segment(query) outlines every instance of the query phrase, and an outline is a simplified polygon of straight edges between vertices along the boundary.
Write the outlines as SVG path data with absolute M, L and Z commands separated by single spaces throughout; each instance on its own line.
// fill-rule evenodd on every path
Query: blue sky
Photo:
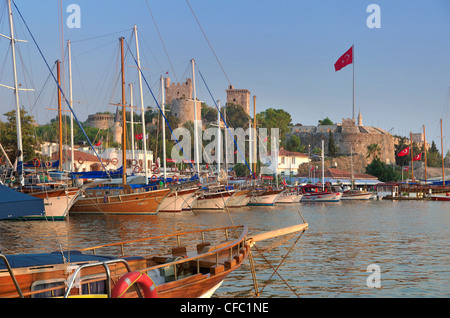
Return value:
M 245 88 L 257 97 L 257 112 L 270 108 L 283 108 L 291 114 L 294 123 L 316 125 L 318 120 L 327 116 L 336 123 L 352 116 L 352 64 L 335 73 L 333 64 L 346 50 L 355 44 L 355 87 L 356 113 L 361 110 L 364 125 L 380 127 L 394 134 L 407 135 L 411 132 L 422 132 L 422 125 L 426 126 L 427 140 L 434 140 L 440 149 L 440 118 L 444 119 L 444 150 L 449 149 L 450 61 L 450 2 L 446 0 L 393 0 L 387 1 L 369 0 L 312 1 L 288 0 L 231 0 L 225 1 L 189 0 L 232 85 L 236 88 Z M 226 100 L 225 90 L 229 84 L 200 30 L 185 0 L 170 0 L 166 1 L 144 0 L 123 1 L 115 0 L 63 0 L 64 41 L 72 40 L 74 100 L 83 102 L 75 105 L 77 116 L 84 121 L 90 113 L 115 110 L 109 103 L 120 102 L 119 85 L 114 89 L 117 77 L 118 38 L 123 35 L 134 53 L 134 42 L 131 38 L 133 24 L 138 26 L 142 66 L 155 95 L 159 96 L 159 77 L 168 71 L 172 81 L 183 81 L 190 76 L 189 59 L 195 59 L 215 99 Z M 33 43 L 20 43 L 21 61 L 30 66 L 19 73 L 19 82 L 34 86 L 36 93 L 21 93 L 22 104 L 43 124 L 57 114 L 44 108 L 56 107 L 54 88 Z M 62 58 L 58 0 L 47 1 L 15 0 L 50 64 Z M 11 85 L 11 71 L 8 41 L 2 38 L 0 42 L 0 83 Z M 81 29 L 68 29 L 66 7 L 73 2 L 81 7 Z M 367 28 L 367 5 L 378 4 L 381 10 L 381 29 Z M 11 91 L 0 88 L 1 114 L 12 109 Z M 212 100 L 197 74 L 197 96 L 211 106 Z M 0 33 L 9 35 L 5 4 L 1 3 Z M 174 74 L 157 33 L 147 3 L 150 7 L 175 70 Z M 16 15 L 17 37 L 32 41 L 20 19 Z M 129 66 L 127 70 L 127 82 L 134 82 L 137 91 L 136 70 Z M 156 106 L 154 102 L 145 87 L 145 105 Z M 127 66 L 134 63 L 127 55 Z

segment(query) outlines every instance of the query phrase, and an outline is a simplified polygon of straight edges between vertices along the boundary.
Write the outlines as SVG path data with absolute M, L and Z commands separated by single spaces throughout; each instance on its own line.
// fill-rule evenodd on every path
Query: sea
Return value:
M 213 298 L 415 298 L 443 298 L 450 296 L 450 206 L 449 202 L 368 200 L 319 203 L 278 204 L 270 207 L 248 207 L 229 209 L 219 212 L 199 212 L 165 213 L 154 216 L 96 215 L 71 215 L 64 221 L 0 221 L 0 250 L 2 254 L 36 253 L 78 249 L 121 241 L 133 240 L 157 235 L 215 227 L 248 225 L 250 235 L 303 223 L 303 219 L 310 225 L 305 232 L 256 243 L 252 249 L 253 271 L 248 260 L 238 269 L 230 274 L 214 294 Z

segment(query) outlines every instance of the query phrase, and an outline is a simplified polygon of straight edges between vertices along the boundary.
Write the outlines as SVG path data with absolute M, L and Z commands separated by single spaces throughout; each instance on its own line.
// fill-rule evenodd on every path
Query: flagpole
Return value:
M 355 56 L 354 43 L 352 46 L 352 56 L 353 62 L 352 60 L 353 68 L 353 116 L 353 120 L 355 120 Z
M 410 132 L 410 147 L 411 159 L 412 175 L 412 182 L 416 182 L 414 180 L 414 176 L 413 159 L 413 151 L 412 136 L 412 132 Z
M 424 150 L 424 154 L 425 158 L 424 157 L 425 165 L 425 182 L 427 182 L 427 151 L 426 144 L 425 129 L 425 125 L 423 125 L 423 135 L 424 147 L 423 145 Z

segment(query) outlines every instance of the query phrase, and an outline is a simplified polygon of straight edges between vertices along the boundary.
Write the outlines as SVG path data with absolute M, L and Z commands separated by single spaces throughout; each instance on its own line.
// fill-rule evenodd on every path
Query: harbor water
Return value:
M 329 203 L 305 203 L 277 205 L 272 207 L 247 207 L 216 212 L 193 213 L 188 211 L 180 214 L 168 213 L 155 216 L 128 216 L 82 215 L 70 216 L 66 221 L 0 221 L 0 250 L 4 254 L 50 252 L 65 249 L 75 250 L 86 247 L 202 228 L 221 227 L 235 225 L 248 225 L 250 234 L 291 226 L 302 222 L 301 214 L 310 227 L 302 234 L 257 243 L 252 252 L 260 297 L 271 298 L 390 297 L 450 297 L 450 206 L 447 202 L 421 201 L 400 202 L 379 200 Z M 226 298 L 236 297 L 247 298 L 255 297 L 255 289 L 250 264 L 247 260 L 239 269 L 229 275 L 213 297 Z M 273 268 L 278 268 L 275 275 Z

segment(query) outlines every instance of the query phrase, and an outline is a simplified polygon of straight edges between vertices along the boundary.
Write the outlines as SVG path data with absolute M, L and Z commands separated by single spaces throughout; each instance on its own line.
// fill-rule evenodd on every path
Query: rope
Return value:
M 30 35 L 39 52 L 45 63 L 60 91 L 67 105 L 72 113 L 84 135 L 86 139 L 96 155 L 104 169 L 108 175 L 109 177 L 109 173 L 108 171 L 104 165 L 94 147 L 88 137 L 76 115 L 73 110 L 63 91 L 51 69 L 45 57 L 29 27 L 24 18 L 22 14 L 15 3 L 16 2 L 12 2 Z
M 187 3 L 195 19 L 203 34 L 208 44 L 216 59 L 224 74 L 229 84 L 231 85 L 231 83 L 224 69 L 217 56 L 208 39 L 205 33 L 196 16 L 188 0 L 186 0 Z
M 280 277 L 280 278 L 293 293 L 299 298 L 301 298 L 300 297 L 281 275 L 278 271 L 278 270 L 292 250 L 293 248 L 302 236 L 305 231 L 306 230 L 303 230 L 298 237 L 284 257 L 277 267 L 278 268 L 274 268 L 264 255 L 262 251 L 255 245 L 253 245 L 264 259 L 266 262 L 274 271 L 263 287 L 257 294 L 260 294 L 270 282 L 272 279 L 275 273 Z

